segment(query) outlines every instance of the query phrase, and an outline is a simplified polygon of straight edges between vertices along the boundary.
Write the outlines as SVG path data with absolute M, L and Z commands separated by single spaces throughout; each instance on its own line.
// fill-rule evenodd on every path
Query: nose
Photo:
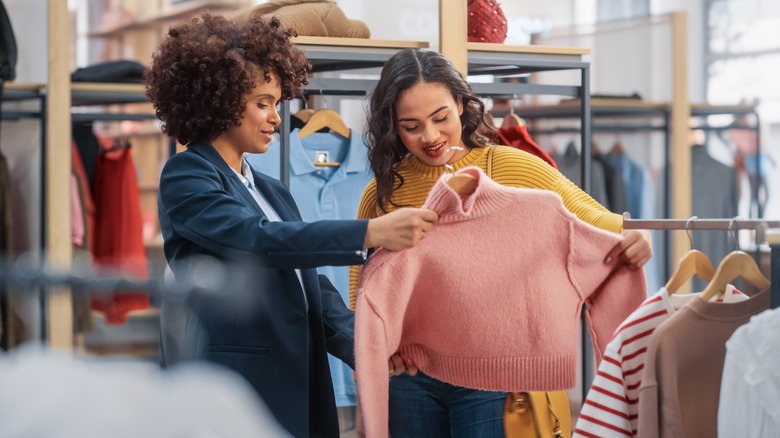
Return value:
M 424 143 L 429 143 L 435 141 L 438 137 L 439 133 L 432 124 L 431 126 L 426 126 L 421 135 L 421 141 Z
M 278 106 L 273 106 L 273 110 L 269 113 L 268 122 L 272 124 L 278 126 L 281 122 L 281 118 L 279 114 L 278 107 Z

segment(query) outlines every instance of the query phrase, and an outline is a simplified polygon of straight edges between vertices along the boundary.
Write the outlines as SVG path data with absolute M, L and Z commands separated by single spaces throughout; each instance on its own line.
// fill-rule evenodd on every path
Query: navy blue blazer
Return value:
M 252 304 L 239 316 L 217 314 L 220 307 L 202 306 L 191 312 L 164 299 L 162 305 L 162 362 L 167 365 L 185 359 L 203 359 L 226 366 L 240 373 L 255 389 L 282 425 L 296 437 L 339 437 L 339 429 L 327 353 L 332 354 L 354 368 L 354 316 L 328 279 L 315 271 L 316 266 L 362 264 L 365 260 L 361 253 L 368 221 L 332 221 L 304 222 L 288 189 L 279 181 L 252 170 L 256 186 L 280 216 L 281 222 L 269 221 L 244 185 L 209 143 L 196 143 L 168 160 L 161 174 L 158 203 L 166 259 L 173 272 L 179 276 L 186 272 L 191 256 L 207 255 L 223 261 L 252 260 L 253 284 L 247 291 Z M 300 267 L 306 297 L 295 271 Z

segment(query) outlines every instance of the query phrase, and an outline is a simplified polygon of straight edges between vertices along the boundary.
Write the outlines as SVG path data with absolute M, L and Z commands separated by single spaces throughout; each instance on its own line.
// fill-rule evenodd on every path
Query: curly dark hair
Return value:
M 240 124 L 246 101 L 244 97 L 254 86 L 255 75 L 261 70 L 268 82 L 274 73 L 279 79 L 281 86 L 281 99 L 287 100 L 300 95 L 304 86 L 308 83 L 308 74 L 312 69 L 303 52 L 290 43 L 290 38 L 298 35 L 291 29 L 283 29 L 279 20 L 275 18 L 268 20 L 255 17 L 239 25 L 219 16 L 206 13 L 190 22 L 171 27 L 167 36 L 153 55 L 151 68 L 145 72 L 146 94 L 154 106 L 156 115 L 163 123 L 163 132 L 185 145 L 195 140 L 211 140 L 229 128 Z
M 390 58 L 383 68 L 377 85 L 370 96 L 366 128 L 364 134 L 368 149 L 369 162 L 376 181 L 377 203 L 380 209 L 385 212 L 388 205 L 396 205 L 391 201 L 392 191 L 403 186 L 403 179 L 395 167 L 409 152 L 398 135 L 395 107 L 398 98 L 403 92 L 419 83 L 438 83 L 444 85 L 456 100 L 461 99 L 464 110 L 460 118 L 462 126 L 461 139 L 467 148 L 484 147 L 490 142 L 486 135 L 495 134 L 495 130 L 485 118 L 485 106 L 468 83 L 450 61 L 437 52 L 417 49 L 404 49 Z

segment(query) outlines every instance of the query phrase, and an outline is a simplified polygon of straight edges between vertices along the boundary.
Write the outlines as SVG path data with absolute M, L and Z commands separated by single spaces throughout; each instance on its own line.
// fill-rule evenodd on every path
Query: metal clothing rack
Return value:
M 356 39 L 348 38 L 338 38 L 299 36 L 293 40 L 297 47 L 305 52 L 306 58 L 312 65 L 312 73 L 341 72 L 382 67 L 396 52 L 406 48 L 414 48 L 427 49 L 430 45 L 426 42 Z M 303 92 L 307 96 L 319 95 L 356 96 L 366 96 L 374 87 L 377 80 L 316 77 L 311 77 Z M 280 114 L 282 121 L 279 131 L 280 161 L 280 180 L 289 188 L 290 180 L 290 120 L 291 114 L 290 101 L 283 101 Z
M 40 131 L 41 135 L 40 142 L 41 153 L 40 155 L 41 189 L 41 195 L 39 208 L 41 212 L 39 230 L 41 241 L 41 250 L 43 250 L 46 229 L 45 222 L 45 210 L 46 212 L 45 191 L 46 187 L 45 182 L 46 168 L 45 170 L 46 154 L 46 105 L 47 95 L 43 91 L 44 86 L 40 84 L 8 82 L 4 84 L 2 92 L 1 102 L 37 101 L 38 110 L 15 110 L 9 111 L 3 108 L 0 112 L 2 116 L 2 120 L 15 120 L 27 118 L 40 120 Z
M 770 285 L 771 293 L 771 307 L 774 308 L 780 307 L 780 229 L 772 229 L 767 231 L 766 240 L 770 244 L 771 252 L 770 258 L 771 274 L 771 287 Z
M 711 230 L 732 231 L 749 229 L 757 231 L 756 241 L 760 243 L 766 242 L 770 244 L 771 252 L 770 258 L 771 284 L 770 291 L 771 308 L 780 307 L 780 220 L 741 219 L 737 218 L 729 219 L 704 219 L 692 218 L 690 219 L 656 219 L 652 220 L 632 219 L 624 219 L 623 224 L 624 229 L 647 229 L 670 230 Z
M 590 129 L 591 125 L 589 63 L 581 59 L 586 52 L 581 49 L 545 48 L 477 43 L 467 43 L 468 75 L 493 75 L 500 76 L 526 74 L 545 71 L 580 70 L 580 85 L 559 85 L 508 83 L 471 83 L 477 94 L 484 97 L 510 97 L 522 94 L 567 96 L 579 98 L 579 113 L 582 145 L 589 152 L 583 155 L 582 171 L 583 189 L 590 190 Z M 368 69 L 380 67 L 397 52 L 406 48 L 429 48 L 426 42 L 400 41 L 364 40 L 312 37 L 298 37 L 294 41 L 306 54 L 307 59 L 312 63 L 314 73 Z M 377 80 L 365 79 L 322 78 L 310 78 L 304 92 L 308 95 L 366 96 L 373 88 Z M 288 100 L 281 107 L 280 148 L 280 174 L 282 182 L 289 186 L 290 159 L 289 140 L 290 105 Z
M 756 184 L 753 185 L 751 192 L 751 197 L 756 206 L 755 217 L 759 218 L 763 217 L 764 211 L 760 197 L 760 184 L 763 177 L 762 173 L 761 164 L 764 159 L 762 149 L 760 125 L 760 116 L 756 105 L 723 105 L 693 104 L 691 107 L 691 117 L 705 119 L 690 129 L 702 130 L 707 133 L 712 132 L 720 132 L 737 129 L 754 131 L 756 139 L 756 155 L 755 168 Z M 730 115 L 736 118 L 743 118 L 747 116 L 752 116 L 752 123 L 748 123 L 741 125 L 734 123 L 724 126 L 712 126 L 706 122 L 706 117 L 714 115 Z M 751 214 L 752 212 L 752 202 L 751 204 Z

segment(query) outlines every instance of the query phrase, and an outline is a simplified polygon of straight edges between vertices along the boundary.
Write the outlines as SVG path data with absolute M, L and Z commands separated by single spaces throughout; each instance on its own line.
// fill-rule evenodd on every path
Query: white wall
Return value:
M 41 243 L 40 239 L 41 189 L 41 144 L 40 121 L 26 119 L 18 121 L 3 121 L 0 130 L 0 150 L 7 160 L 11 179 L 11 196 L 13 227 L 13 249 L 16 256 L 30 252 L 38 254 Z M 4 0 L 3 3 L 8 13 L 15 36 L 18 50 L 18 58 L 16 70 L 16 82 L 45 83 L 47 78 L 47 27 L 46 20 L 47 2 L 39 0 Z M 28 336 L 34 339 L 39 337 L 39 306 L 36 294 L 19 295 L 15 300 L 16 311 L 25 321 Z M 38 105 L 23 103 L 5 103 L 2 107 L 8 110 L 21 109 L 38 109 Z
M 439 13 L 439 0 L 405 0 L 383 1 L 349 0 L 338 0 L 338 4 L 348 17 L 364 21 L 371 31 L 371 37 L 376 39 L 428 41 L 434 49 L 438 49 Z M 544 2 L 533 2 L 513 0 L 499 2 L 507 19 L 508 33 L 506 44 L 528 44 L 527 32 L 541 30 L 554 26 L 570 25 L 573 21 L 572 0 L 551 0 Z M 449 2 L 466 0 L 445 0 Z
M 685 11 L 687 15 L 688 37 L 688 86 L 689 98 L 691 102 L 704 102 L 705 77 L 704 52 L 704 9 L 704 0 L 651 0 L 651 14 L 655 15 L 679 11 Z
M 17 254 L 40 247 L 40 199 L 41 151 L 40 123 L 36 120 L 2 121 L 0 149 L 8 162 L 12 183 L 12 202 L 14 226 L 14 248 Z M 46 1 L 6 0 L 3 3 L 9 15 L 16 39 L 18 50 L 18 58 L 16 72 L 16 82 L 46 83 L 47 77 L 47 44 Z M 37 109 L 37 105 L 21 104 L 5 104 L 3 108 L 30 108 Z

